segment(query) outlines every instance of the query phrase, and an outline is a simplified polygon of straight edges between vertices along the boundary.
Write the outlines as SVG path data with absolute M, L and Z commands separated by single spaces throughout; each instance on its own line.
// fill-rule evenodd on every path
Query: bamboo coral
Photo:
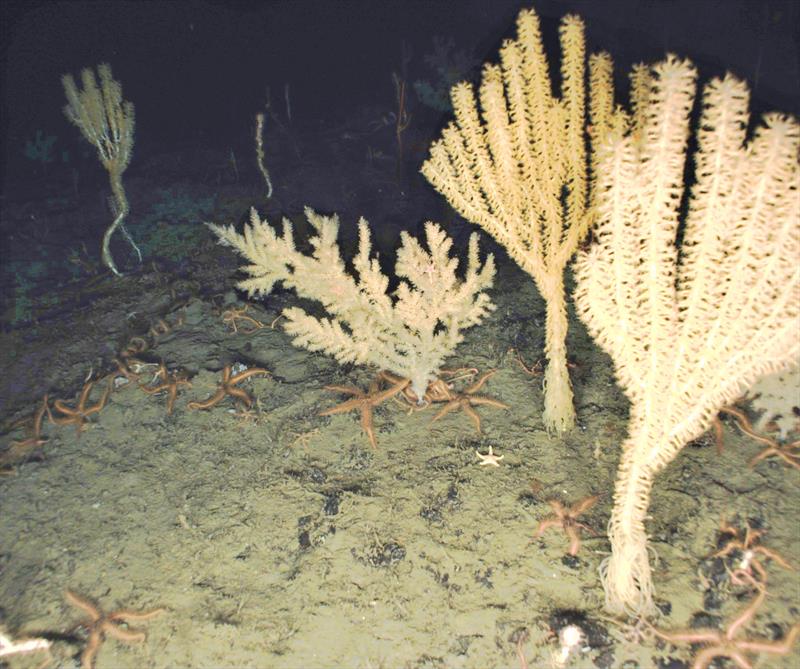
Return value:
M 576 263 L 576 308 L 591 334 L 613 359 L 618 381 L 631 402 L 628 438 L 623 445 L 609 530 L 613 554 L 605 566 L 606 603 L 610 611 L 644 613 L 654 610 L 645 524 L 653 481 L 687 443 L 707 430 L 719 410 L 737 397 L 761 375 L 789 367 L 800 352 L 798 325 L 800 315 L 800 208 L 800 126 L 795 118 L 771 113 L 747 142 L 748 89 L 731 75 L 712 80 L 704 89 L 702 113 L 697 125 L 694 179 L 680 246 L 676 243 L 684 197 L 684 165 L 690 142 L 690 114 L 694 102 L 696 72 L 691 63 L 671 56 L 651 69 L 636 68 L 633 79 L 634 108 L 629 127 L 602 144 L 599 157 L 596 244 L 580 254 Z
M 109 174 L 115 210 L 115 220 L 106 230 L 102 243 L 102 261 L 115 275 L 120 275 L 110 250 L 110 239 L 119 226 L 141 260 L 141 252 L 122 224 L 129 211 L 129 205 L 122 183 L 122 176 L 130 161 L 134 140 L 135 117 L 133 103 L 123 100 L 121 84 L 112 77 L 110 65 L 104 63 L 97 66 L 100 82 L 99 88 L 91 68 L 85 68 L 81 73 L 83 89 L 78 88 L 72 74 L 63 75 L 62 82 L 68 102 L 64 109 L 65 114 L 72 123 L 77 126 L 86 140 L 96 147 L 99 159 Z
M 537 14 L 526 9 L 518 16 L 518 39 L 503 42 L 500 65 L 486 65 L 477 101 L 471 84 L 461 82 L 451 89 L 455 119 L 431 147 L 430 158 L 423 164 L 422 173 L 464 218 L 481 226 L 503 245 L 521 268 L 532 276 L 546 303 L 546 356 L 544 425 L 549 432 L 564 432 L 574 426 L 575 416 L 566 355 L 567 319 L 563 271 L 589 227 L 591 211 L 590 165 L 594 165 L 593 153 L 587 159 L 585 118 L 587 109 L 584 24 L 577 16 L 564 16 L 560 29 L 562 53 L 560 98 L 554 97 Z M 592 121 L 591 148 L 618 120 L 613 110 L 612 61 L 606 53 L 589 58 L 589 109 Z

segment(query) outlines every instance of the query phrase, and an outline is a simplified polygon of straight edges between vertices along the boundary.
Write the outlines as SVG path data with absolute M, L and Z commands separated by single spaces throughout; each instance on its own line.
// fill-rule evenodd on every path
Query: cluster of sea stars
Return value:
M 45 413 L 53 424 L 60 425 L 75 425 L 78 436 L 85 430 L 91 416 L 101 411 L 105 406 L 112 389 L 111 382 L 108 383 L 100 398 L 94 404 L 90 404 L 90 394 L 96 382 L 88 380 L 84 385 L 77 402 L 72 407 L 64 400 L 56 399 L 51 410 L 48 394 L 44 396 L 41 404 L 30 418 L 28 429 L 29 436 L 21 441 L 12 441 L 9 447 L 0 454 L 0 474 L 13 474 L 15 464 L 29 457 L 30 453 L 46 443 L 47 439 L 42 434 L 42 426 Z
M 800 440 L 786 443 L 782 443 L 767 435 L 759 434 L 752 425 L 746 414 L 738 408 L 731 406 L 722 407 L 721 413 L 726 413 L 734 417 L 740 430 L 763 446 L 762 450 L 748 462 L 748 466 L 752 468 L 761 461 L 776 456 L 786 464 L 796 469 L 800 469 Z M 717 450 L 719 454 L 723 449 L 722 424 L 719 418 L 715 418 L 713 426 Z
M 765 583 L 767 576 L 765 567 L 761 563 L 758 556 L 762 556 L 775 562 L 785 569 L 790 570 L 795 570 L 781 555 L 761 544 L 760 539 L 764 534 L 763 530 L 752 529 L 748 523 L 743 534 L 738 528 L 723 522 L 719 528 L 726 544 L 711 556 L 725 558 L 723 557 L 735 555 L 738 561 L 733 570 L 729 570 L 731 575 L 731 580 L 735 583 L 741 579 L 741 575 L 755 579 L 761 583 Z
M 77 400 L 73 402 L 61 399 L 54 400 L 51 407 L 48 394 L 44 396 L 38 408 L 20 424 L 27 424 L 27 435 L 24 439 L 11 441 L 8 447 L 0 453 L 0 475 L 15 474 L 15 465 L 31 457 L 32 453 L 48 442 L 41 433 L 45 414 L 53 425 L 75 425 L 78 437 L 86 430 L 90 423 L 90 418 L 104 409 L 113 390 L 121 385 L 139 388 L 148 395 L 166 394 L 167 413 L 172 414 L 180 387 L 191 387 L 191 383 L 183 371 L 170 371 L 163 360 L 159 363 L 145 362 L 135 356 L 147 348 L 147 340 L 135 336 L 115 360 L 117 369 L 106 377 L 105 388 L 96 400 L 91 399 L 98 380 L 86 380 Z M 269 375 L 268 370 L 260 368 L 244 368 L 234 373 L 232 365 L 224 365 L 222 372 L 222 378 L 215 393 L 203 400 L 188 402 L 188 409 L 208 409 L 217 405 L 227 397 L 231 397 L 237 405 L 248 409 L 254 404 L 254 398 L 238 385 L 254 376 Z M 147 368 L 158 367 L 150 382 L 143 383 L 142 378 Z M 168 327 L 162 324 L 161 329 Z
M 723 657 L 731 659 L 739 669 L 753 669 L 748 655 L 759 654 L 787 655 L 800 634 L 800 623 L 795 623 L 783 639 L 775 641 L 765 638 L 741 638 L 741 633 L 752 620 L 763 603 L 767 595 L 766 582 L 757 580 L 751 572 L 741 571 L 739 575 L 739 583 L 743 583 L 756 590 L 756 595 L 750 603 L 724 630 L 710 629 L 693 629 L 677 632 L 666 632 L 654 629 L 656 636 L 672 644 L 702 644 L 694 659 L 691 669 L 707 669 L 715 658 Z
M 354 386 L 329 385 L 325 389 L 353 396 L 352 398 L 339 405 L 320 412 L 321 417 L 354 411 L 360 411 L 360 424 L 373 449 L 378 448 L 373 419 L 373 409 L 390 398 L 400 396 L 414 409 L 427 407 L 435 403 L 443 404 L 442 408 L 433 416 L 431 422 L 435 422 L 451 412 L 461 410 L 471 419 L 478 433 L 481 433 L 481 419 L 473 407 L 481 405 L 507 409 L 507 405 L 495 399 L 476 393 L 496 371 L 489 371 L 462 391 L 456 391 L 451 383 L 438 379 L 430 384 L 423 398 L 417 398 L 410 388 L 410 381 L 383 370 L 370 384 L 366 392 Z M 477 455 L 482 459 L 481 464 L 488 464 L 498 466 L 498 461 L 504 456 L 495 456 L 491 450 L 488 456 Z M 381 387 L 384 381 L 390 384 L 385 388 Z M 470 374 L 475 374 L 474 370 L 470 370 Z
M 758 543 L 764 532 L 751 528 L 748 523 L 744 532 L 724 521 L 720 529 L 722 546 L 710 557 L 727 559 L 725 566 L 733 585 L 746 587 L 746 593 L 755 592 L 755 597 L 724 630 L 710 629 L 693 629 L 675 632 L 669 632 L 650 628 L 656 636 L 675 645 L 682 644 L 702 645 L 694 657 L 692 669 L 707 669 L 715 658 L 721 657 L 730 658 L 739 669 L 751 669 L 752 665 L 748 655 L 760 654 L 787 655 L 800 633 L 800 622 L 793 625 L 784 638 L 777 640 L 762 638 L 740 638 L 745 627 L 750 624 L 766 599 L 767 594 L 767 571 L 759 558 L 766 558 L 789 570 L 795 569 L 778 553 Z

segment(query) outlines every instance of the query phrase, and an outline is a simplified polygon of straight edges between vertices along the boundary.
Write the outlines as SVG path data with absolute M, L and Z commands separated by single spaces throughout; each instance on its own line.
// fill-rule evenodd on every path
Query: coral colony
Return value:
M 800 315 L 800 126 L 794 117 L 770 112 L 749 136 L 748 85 L 730 74 L 702 83 L 694 63 L 669 53 L 656 63 L 633 67 L 629 105 L 615 99 L 613 61 L 608 53 L 585 54 L 584 22 L 573 14 L 559 25 L 561 82 L 556 97 L 537 13 L 527 8 L 518 14 L 515 37 L 502 42 L 497 62 L 485 64 L 478 83 L 458 82 L 451 88 L 452 120 L 432 143 L 420 172 L 460 215 L 489 234 L 530 277 L 545 301 L 542 429 L 555 449 L 578 422 L 567 355 L 567 266 L 574 268 L 574 307 L 593 340 L 610 356 L 618 384 L 631 404 L 614 490 L 566 501 L 551 499 L 537 511 L 537 543 L 563 552 L 577 565 L 583 541 L 595 541 L 598 524 L 582 517 L 601 499 L 613 501 L 608 532 L 610 551 L 599 576 L 609 614 L 634 617 L 638 628 L 675 646 L 692 644 L 695 669 L 708 668 L 715 657 L 728 657 L 737 667 L 751 667 L 760 656 L 788 654 L 800 631 L 797 622 L 778 641 L 745 631 L 767 602 L 768 567 L 794 568 L 789 560 L 761 543 L 763 530 L 724 523 L 715 559 L 722 561 L 743 607 L 723 629 L 660 630 L 643 621 L 657 612 L 647 526 L 653 486 L 662 470 L 726 411 L 764 450 L 751 460 L 800 469 L 796 441 L 787 445 L 755 429 L 743 409 L 730 406 L 762 376 L 790 368 L 800 356 L 797 326 Z M 237 287 L 253 298 L 265 298 L 282 284 L 285 308 L 273 324 L 263 321 L 247 306 L 222 308 L 217 312 L 232 336 L 279 336 L 282 329 L 296 347 L 332 357 L 347 375 L 357 366 L 370 368 L 370 380 L 326 385 L 341 403 L 313 411 L 320 416 L 356 413 L 366 443 L 379 454 L 379 433 L 387 406 L 401 406 L 409 415 L 426 411 L 437 428 L 457 415 L 470 434 L 481 435 L 484 420 L 518 411 L 525 398 L 506 403 L 492 396 L 492 370 L 448 366 L 468 332 L 493 318 L 494 258 L 474 231 L 461 258 L 452 237 L 437 222 L 427 221 L 418 236 L 401 232 L 392 274 L 382 266 L 372 244 L 377 229 L 361 217 L 353 263 L 347 260 L 338 217 L 306 207 L 303 240 L 286 217 L 279 231 L 254 209 L 244 226 L 208 223 L 217 241 L 245 260 Z M 181 323 L 160 320 L 146 336 L 133 336 L 116 357 L 112 374 L 88 376 L 76 398 L 44 396 L 16 429 L 24 432 L 0 453 L 3 473 L 10 474 L 46 446 L 51 429 L 75 427 L 76 438 L 102 417 L 118 392 L 127 387 L 162 399 L 168 417 L 194 409 L 201 418 L 228 411 L 243 420 L 259 420 L 259 390 L 277 382 L 267 368 L 224 362 L 214 389 L 197 390 L 189 373 L 167 361 L 148 359 L 146 352 Z M 135 112 L 106 63 L 83 71 L 78 85 L 70 74 L 63 77 L 67 117 L 94 148 L 111 182 L 114 216 L 99 245 L 103 265 L 115 275 L 124 274 L 111 252 L 110 238 L 118 229 L 142 257 L 125 224 L 131 209 L 121 177 L 131 161 Z M 90 597 L 66 589 L 66 603 L 82 612 L 85 643 L 80 659 L 83 669 L 95 667 L 104 641 L 143 642 L 146 633 L 128 624 L 149 620 L 167 609 L 103 611 Z M 558 630 L 550 665 L 563 668 L 590 647 L 583 625 L 569 624 Z M 24 636 L 0 634 L 0 657 L 52 652 L 62 639 L 53 633 Z M 490 445 L 471 448 L 482 471 L 502 475 L 510 463 Z M 256 127 L 258 166 L 272 198 L 273 188 L 262 113 Z M 393 75 L 398 92 L 397 139 L 409 126 L 403 78 Z M 528 666 L 520 640 L 519 663 Z M 287 124 L 292 120 L 286 87 Z

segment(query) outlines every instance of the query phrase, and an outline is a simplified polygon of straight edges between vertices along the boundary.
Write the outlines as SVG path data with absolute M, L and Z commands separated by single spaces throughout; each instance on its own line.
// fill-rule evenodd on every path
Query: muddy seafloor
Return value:
M 470 330 L 449 366 L 497 370 L 480 391 L 511 406 L 508 410 L 479 406 L 483 430 L 480 436 L 464 414 L 454 412 L 431 424 L 432 410 L 416 412 L 396 400 L 376 409 L 377 450 L 371 450 L 354 413 L 321 418 L 318 413 L 346 398 L 324 389 L 325 384 L 369 385 L 371 370 L 340 367 L 328 357 L 294 348 L 279 326 L 235 335 L 220 318 L 224 309 L 242 305 L 232 291 L 212 299 L 193 297 L 166 314 L 139 357 L 185 371 L 192 388 L 181 387 L 170 416 L 164 395 L 147 395 L 132 384 L 119 386 L 80 437 L 74 427 L 44 423 L 45 444 L 0 481 L 0 602 L 3 627 L 16 635 L 43 634 L 54 640 L 51 667 L 76 668 L 86 633 L 75 625 L 84 615 L 64 601 L 65 588 L 93 599 L 106 609 L 166 609 L 158 618 L 132 626 L 148 630 L 145 643 L 131 645 L 109 638 L 97 654 L 97 668 L 188 667 L 448 667 L 523 667 L 550 667 L 558 647 L 551 628 L 569 612 L 585 619 L 590 642 L 568 660 L 571 667 L 687 667 L 693 652 L 638 634 L 605 616 L 598 567 L 610 549 L 603 532 L 609 516 L 613 481 L 626 426 L 627 402 L 614 383 L 610 360 L 597 349 L 573 317 L 568 338 L 579 427 L 561 439 L 548 436 L 542 428 L 541 378 L 524 372 L 513 347 L 530 366 L 541 356 L 544 306 L 530 280 L 512 265 L 503 265 L 495 282 L 496 311 L 480 326 Z M 722 561 L 708 558 L 718 548 L 720 521 L 764 528 L 763 544 L 799 565 L 800 547 L 796 514 L 800 473 L 773 460 L 746 467 L 760 447 L 726 423 L 724 451 L 718 455 L 710 437 L 688 446 L 655 484 L 650 521 L 661 629 L 685 629 L 692 622 L 718 626 L 736 616 L 749 601 L 742 588 L 731 586 Z M 776 638 L 798 619 L 798 575 L 767 561 L 769 597 L 743 636 Z M 582 518 L 599 536 L 586 535 L 577 560 L 566 558 L 565 535 L 553 530 L 533 540 L 537 523 L 550 514 L 549 498 L 572 503 L 595 493 L 602 497 Z M 271 375 L 244 383 L 257 402 L 250 416 L 237 415 L 230 398 L 209 410 L 187 410 L 187 402 L 211 396 L 226 362 L 266 367 Z M 283 295 L 247 313 L 269 325 L 292 295 Z M 797 667 L 800 648 L 787 658 L 762 657 L 757 667 Z M 481 466 L 475 452 L 490 448 L 503 455 L 500 468 Z M 37 667 L 40 655 L 8 660 L 10 667 Z M 18 430 L 5 436 L 4 443 L 24 435 Z M 50 395 L 74 401 L 74 392 Z
M 355 413 L 323 417 L 318 413 L 347 399 L 324 385 L 355 385 L 367 389 L 375 370 L 339 365 L 329 357 L 294 348 L 277 322 L 281 309 L 299 302 L 291 292 L 278 290 L 247 313 L 267 326 L 251 334 L 231 332 L 222 315 L 244 297 L 233 289 L 240 259 L 215 243 L 200 221 L 236 222 L 258 203 L 274 222 L 283 213 L 297 223 L 298 240 L 308 231 L 302 225 L 302 205 L 342 216 L 342 247 L 347 257 L 353 256 L 355 221 L 369 219 L 376 248 L 389 271 L 399 230 L 416 233 L 428 218 L 443 223 L 464 257 L 467 228 L 417 174 L 429 138 L 420 137 L 405 176 L 398 179 L 389 130 L 382 139 L 361 131 L 326 128 L 281 149 L 280 137 L 268 138 L 275 193 L 267 207 L 256 166 L 231 174 L 227 149 L 216 153 L 193 148 L 149 157 L 139 154 L 126 175 L 132 235 L 141 237 L 147 215 L 160 207 L 159 233 L 169 233 L 182 209 L 214 195 L 214 211 L 193 220 L 203 233 L 177 247 L 178 260 L 151 255 L 137 266 L 121 237 L 112 246 L 126 277 L 101 272 L 95 248 L 108 221 L 102 172 L 71 199 L 67 176 L 47 200 L 36 181 L 9 191 L 0 220 L 7 255 L 27 267 L 43 260 L 52 271 L 31 288 L 31 321 L 4 322 L 0 333 L 0 458 L 12 442 L 26 438 L 25 422 L 47 395 L 73 406 L 86 379 L 118 379 L 114 360 L 133 341 L 146 348 L 135 356 L 148 363 L 140 382 L 152 385 L 156 362 L 192 380 L 182 386 L 169 415 L 165 394 L 147 395 L 134 383 L 119 386 L 79 436 L 74 427 L 43 420 L 43 445 L 22 453 L 11 474 L 0 478 L 0 627 L 14 635 L 43 635 L 53 641 L 51 667 L 76 668 L 86 640 L 83 613 L 65 602 L 67 588 L 110 610 L 164 608 L 162 615 L 132 626 L 148 633 L 140 645 L 109 638 L 98 651 L 96 668 L 549 668 L 559 647 L 554 633 L 565 621 L 580 620 L 589 635 L 585 647 L 568 659 L 570 667 L 678 668 L 690 665 L 692 650 L 654 640 L 652 633 L 609 619 L 604 613 L 598 567 L 610 550 L 605 536 L 620 445 L 626 435 L 627 401 L 615 384 L 611 363 L 571 314 L 568 342 L 579 427 L 562 438 L 543 431 L 541 376 L 526 373 L 544 354 L 544 304 L 531 281 L 484 233 L 480 248 L 498 255 L 499 269 L 492 295 L 498 308 L 455 351 L 449 369 L 497 370 L 480 391 L 509 405 L 508 410 L 480 406 L 482 435 L 462 412 L 431 422 L 434 412 L 390 400 L 375 411 L 378 449 L 371 449 Z M 800 531 L 797 522 L 800 473 L 774 460 L 747 466 L 760 447 L 725 420 L 723 452 L 718 455 L 709 434 L 687 447 L 655 483 L 649 525 L 661 629 L 723 627 L 752 600 L 727 574 L 743 557 L 735 552 L 725 560 L 709 558 L 720 546 L 723 519 L 739 528 L 747 523 L 764 531 L 762 543 L 800 567 Z M 777 639 L 800 617 L 799 575 L 767 560 L 769 598 L 743 636 Z M 537 524 L 551 513 L 548 499 L 570 504 L 595 494 L 602 496 L 581 518 L 598 536 L 586 534 L 577 560 L 565 556 L 569 544 L 555 529 L 534 540 Z M 238 363 L 270 370 L 242 385 L 257 401 L 246 416 L 228 399 L 207 411 L 188 409 L 186 404 L 214 394 L 224 365 Z M 55 276 L 67 250 L 81 248 L 81 276 Z M 761 657 L 755 667 L 794 667 L 800 665 L 800 648 L 786 658 Z M 500 467 L 480 466 L 476 453 L 492 448 L 503 457 Z M 40 666 L 41 654 L 6 660 L 14 669 Z M 244 132 L 237 156 L 250 155 L 252 139 Z M 107 381 L 97 382 L 88 401 L 98 402 Z

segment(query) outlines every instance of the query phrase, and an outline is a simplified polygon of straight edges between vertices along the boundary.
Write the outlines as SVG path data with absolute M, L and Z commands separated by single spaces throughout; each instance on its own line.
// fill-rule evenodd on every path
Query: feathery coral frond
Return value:
M 284 309 L 285 328 L 297 346 L 330 354 L 340 363 L 370 364 L 410 379 L 415 395 L 422 397 L 444 360 L 463 339 L 462 330 L 478 323 L 493 307 L 485 291 L 493 284 L 494 264 L 491 254 L 480 266 L 476 234 L 471 237 L 465 279 L 457 277 L 458 259 L 451 257 L 452 241 L 435 223 L 426 223 L 427 250 L 415 239 L 403 232 L 395 271 L 402 280 L 394 297 L 387 292 L 389 283 L 376 258 L 372 257 L 369 227 L 363 217 L 359 222 L 359 248 L 353 263 L 357 276 L 348 275 L 337 244 L 338 218 L 322 216 L 307 207 L 306 217 L 318 234 L 309 239 L 314 251 L 310 256 L 296 251 L 291 224 L 285 220 L 281 237 L 253 211 L 250 223 L 240 235 L 230 226 L 209 225 L 222 244 L 232 246 L 250 263 L 242 268 L 250 276 L 237 284 L 251 295 L 268 294 L 278 282 L 294 289 L 298 295 L 321 302 L 332 318 L 317 318 L 296 307 Z

